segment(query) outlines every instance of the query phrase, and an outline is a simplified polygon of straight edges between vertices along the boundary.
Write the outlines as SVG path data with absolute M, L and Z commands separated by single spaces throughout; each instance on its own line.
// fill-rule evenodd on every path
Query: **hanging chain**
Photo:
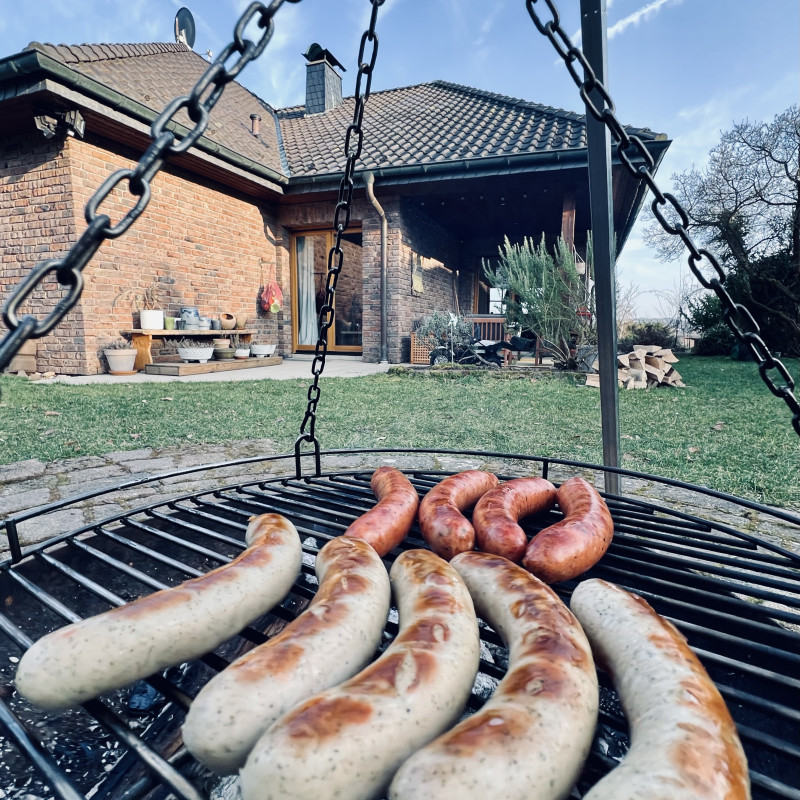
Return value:
M 317 407 L 321 394 L 319 379 L 325 366 L 328 345 L 327 334 L 334 322 L 335 313 L 334 302 L 336 285 L 343 265 L 344 253 L 341 246 L 342 238 L 350 222 L 355 166 L 361 154 L 363 142 L 362 122 L 366 100 L 369 98 L 372 76 L 378 52 L 378 39 L 375 29 L 378 9 L 385 0 L 370 0 L 372 8 L 369 26 L 362 36 L 358 56 L 358 71 L 355 89 L 355 103 L 352 122 L 347 129 L 344 144 L 346 163 L 335 208 L 333 226 L 336 236 L 335 241 L 328 254 L 325 300 L 318 313 L 318 327 L 319 333 L 312 365 L 313 382 L 309 387 L 307 407 L 295 445 L 295 462 L 297 478 L 302 477 L 301 458 L 301 446 L 304 442 L 313 445 L 315 460 L 315 476 L 321 474 L 320 445 L 315 433 Z M 362 94 L 362 79 L 365 87 Z M 368 45 L 371 49 L 367 56 Z
M 285 0 L 273 0 L 268 6 L 259 2 L 251 3 L 235 25 L 233 41 L 226 46 L 204 72 L 189 95 L 174 98 L 151 125 L 152 142 L 134 169 L 120 169 L 109 176 L 87 203 L 85 208 L 86 230 L 63 257 L 41 262 L 14 288 L 3 309 L 2 316 L 9 331 L 0 344 L 0 371 L 6 367 L 28 339 L 41 338 L 50 332 L 77 303 L 83 288 L 83 270 L 105 240 L 123 235 L 142 213 L 150 200 L 152 180 L 163 166 L 168 156 L 184 152 L 195 144 L 207 127 L 210 112 L 221 96 L 226 85 L 235 79 L 247 64 L 261 55 L 274 31 L 274 15 Z M 19 309 L 25 301 L 51 274 L 67 292 L 42 321 L 29 314 L 19 316 Z M 98 213 L 98 208 L 120 184 L 126 184 L 130 194 L 137 199 L 124 217 L 114 225 L 107 215 Z M 183 109 L 195 125 L 179 142 L 167 127 Z M 245 28 L 255 20 L 263 32 L 257 42 L 244 38 Z M 237 53 L 240 57 L 226 68 L 225 62 Z
M 639 137 L 628 134 L 616 116 L 614 103 L 604 85 L 596 76 L 582 51 L 574 45 L 560 24 L 560 16 L 553 0 L 544 0 L 553 18 L 543 23 L 534 7 L 540 0 L 526 0 L 528 13 L 539 31 L 548 38 L 565 63 L 588 110 L 595 119 L 605 124 L 617 144 L 618 155 L 626 169 L 636 178 L 644 181 L 653 194 L 652 211 L 662 228 L 671 235 L 679 236 L 689 251 L 688 263 L 691 271 L 704 288 L 715 291 L 722 305 L 724 320 L 739 342 L 747 346 L 757 364 L 762 380 L 774 395 L 784 400 L 793 415 L 792 426 L 800 436 L 800 404 L 794 394 L 795 383 L 784 364 L 774 357 L 760 335 L 760 327 L 744 305 L 734 302 L 724 285 L 726 275 L 714 254 L 703 248 L 699 248 L 687 230 L 690 225 L 689 216 L 676 197 L 659 189 L 653 177 L 654 159 Z M 669 206 L 677 217 L 677 222 L 670 223 L 664 213 Z M 778 386 L 768 373 L 775 369 L 784 383 Z M 707 280 L 700 266 L 710 267 L 715 275 Z M 602 109 L 592 99 L 591 94 L 602 99 Z M 584 71 L 581 76 L 578 66 Z M 633 159 L 638 157 L 638 166 Z

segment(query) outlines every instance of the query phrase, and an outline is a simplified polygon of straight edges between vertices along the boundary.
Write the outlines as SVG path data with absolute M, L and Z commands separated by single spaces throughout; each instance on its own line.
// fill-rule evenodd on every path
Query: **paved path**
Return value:
M 303 354 L 284 359 L 282 364 L 264 367 L 255 367 L 185 376 L 170 376 L 152 375 L 140 372 L 130 376 L 117 376 L 106 374 L 87 376 L 71 376 L 59 375 L 51 378 L 41 379 L 38 383 L 69 383 L 73 384 L 167 382 L 210 382 L 273 379 L 277 380 L 298 379 L 312 379 L 312 355 Z M 387 363 L 370 363 L 362 361 L 359 357 L 337 356 L 327 355 L 322 377 L 354 377 L 385 372 L 392 366 Z
M 116 514 L 177 496 L 283 474 L 294 474 L 294 458 L 229 466 L 216 466 L 233 460 L 268 456 L 276 453 L 275 444 L 267 439 L 252 439 L 215 445 L 185 446 L 114 452 L 99 456 L 88 456 L 45 463 L 36 459 L 0 466 L 0 519 L 97 489 L 109 489 L 105 493 L 19 525 L 20 538 L 24 547 Z M 670 508 L 722 523 L 757 536 L 800 554 L 800 523 L 794 525 L 719 499 L 652 482 L 624 478 L 623 495 L 656 502 Z M 539 468 L 537 464 L 494 462 L 487 457 L 460 457 L 426 454 L 371 453 L 324 457 L 322 470 L 374 469 L 384 464 L 410 469 L 455 471 L 480 468 L 507 474 L 531 474 Z M 127 482 L 161 475 L 197 466 L 204 469 L 179 476 L 162 478 L 125 489 L 114 489 Z M 575 474 L 575 470 L 551 466 L 550 478 L 558 482 Z M 8 545 L 4 531 L 0 536 L 0 561 L 7 556 Z M 593 481 L 596 477 L 589 473 L 585 477 Z
M 264 438 L 218 444 L 123 451 L 51 462 L 32 459 L 0 467 L 0 519 L 97 489 L 113 489 L 124 483 L 189 468 L 275 454 L 275 444 Z M 24 547 L 115 514 L 175 496 L 273 475 L 294 472 L 293 459 L 253 464 L 208 468 L 177 477 L 163 479 L 100 495 L 19 525 L 20 538 Z M 650 500 L 756 535 L 800 554 L 800 524 L 783 522 L 731 503 L 651 482 L 624 479 L 623 494 Z M 312 355 L 285 359 L 282 365 L 180 377 L 139 374 L 132 376 L 61 376 L 41 381 L 70 383 L 202 381 L 272 379 L 311 379 Z M 387 462 L 401 468 L 456 471 L 476 467 L 513 474 L 515 467 L 491 463 L 488 459 L 439 457 L 423 454 L 367 454 L 325 459 L 324 469 L 373 469 Z M 323 377 L 351 377 L 386 372 L 390 365 L 366 363 L 357 358 L 328 355 Z M 0 535 L 0 561 L 7 556 L 8 545 L 4 531 Z M 561 475 L 554 468 L 550 475 L 557 482 L 575 473 Z

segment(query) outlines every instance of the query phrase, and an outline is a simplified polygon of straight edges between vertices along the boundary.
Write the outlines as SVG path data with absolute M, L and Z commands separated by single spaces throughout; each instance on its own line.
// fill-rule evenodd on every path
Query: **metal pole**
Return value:
M 615 244 L 614 233 L 610 134 L 604 123 L 595 119 L 587 109 L 588 162 L 595 279 L 595 298 L 597 318 L 603 453 L 603 462 L 605 466 L 619 467 L 619 418 L 618 405 L 615 264 Z M 596 76 L 607 89 L 606 0 L 581 0 L 581 26 L 584 53 Z M 605 473 L 605 490 L 613 494 L 620 494 L 620 476 L 614 473 Z M 603 101 L 595 94 L 591 98 L 598 108 L 603 108 Z

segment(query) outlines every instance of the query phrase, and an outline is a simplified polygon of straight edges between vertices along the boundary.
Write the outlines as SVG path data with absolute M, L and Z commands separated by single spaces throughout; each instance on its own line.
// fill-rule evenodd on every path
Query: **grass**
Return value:
M 584 387 L 581 377 L 564 374 L 531 379 L 492 374 L 453 375 L 446 372 L 439 374 L 394 373 L 347 379 L 322 378 L 316 429 L 322 448 L 399 447 L 485 450 L 559 457 L 598 463 L 602 461 L 599 390 Z M 291 451 L 305 410 L 309 381 L 252 381 L 211 383 L 44 385 L 4 375 L 0 379 L 0 463 L 35 458 L 45 461 L 124 450 L 262 438 L 273 440 L 277 452 Z M 754 365 L 727 359 L 684 356 L 678 366 L 688 388 L 620 392 L 621 459 L 623 467 L 694 483 L 774 505 L 800 509 L 800 440 L 792 429 L 789 408 L 765 388 Z M 798 361 L 785 361 L 792 375 L 798 375 Z

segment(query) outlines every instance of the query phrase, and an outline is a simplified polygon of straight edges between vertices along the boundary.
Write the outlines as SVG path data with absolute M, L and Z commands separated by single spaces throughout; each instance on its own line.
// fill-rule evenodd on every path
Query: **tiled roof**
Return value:
M 441 163 L 493 157 L 575 150 L 586 148 L 586 126 L 584 116 L 558 109 L 443 81 L 435 81 L 414 86 L 372 93 L 366 104 L 364 114 L 364 143 L 359 167 L 371 169 Z M 293 177 L 342 171 L 344 164 L 344 137 L 353 116 L 355 98 L 349 97 L 339 107 L 326 113 L 305 116 L 303 106 L 277 110 L 290 171 Z M 644 138 L 655 138 L 651 131 L 630 129 Z
M 586 148 L 586 128 L 584 115 L 443 81 L 435 81 L 414 86 L 372 93 L 365 106 L 363 148 L 358 168 L 375 169 L 459 163 L 495 157 L 576 151 Z M 212 112 L 206 136 L 213 141 L 276 172 L 296 179 L 341 172 L 345 164 L 344 137 L 353 117 L 354 97 L 345 98 L 340 106 L 325 113 L 306 115 L 304 105 L 276 110 L 234 81 L 228 86 Z M 34 42 L 28 46 L 159 113 L 175 96 L 187 94 L 209 64 L 186 45 L 173 43 L 54 45 Z M 262 115 L 261 137 L 252 135 L 250 114 Z M 628 128 L 644 139 L 656 138 L 650 130 Z M 177 120 L 191 125 L 183 111 Z
M 37 50 L 78 72 L 136 101 L 158 113 L 176 96 L 188 94 L 209 63 L 185 45 L 173 43 L 54 45 L 32 42 L 27 49 Z M 271 107 L 248 90 L 234 82 L 228 85 L 211 113 L 206 137 L 214 142 L 283 174 L 276 128 Z M 255 113 L 262 117 L 260 138 L 252 135 L 250 115 Z M 194 127 L 184 112 L 175 117 L 181 123 Z

